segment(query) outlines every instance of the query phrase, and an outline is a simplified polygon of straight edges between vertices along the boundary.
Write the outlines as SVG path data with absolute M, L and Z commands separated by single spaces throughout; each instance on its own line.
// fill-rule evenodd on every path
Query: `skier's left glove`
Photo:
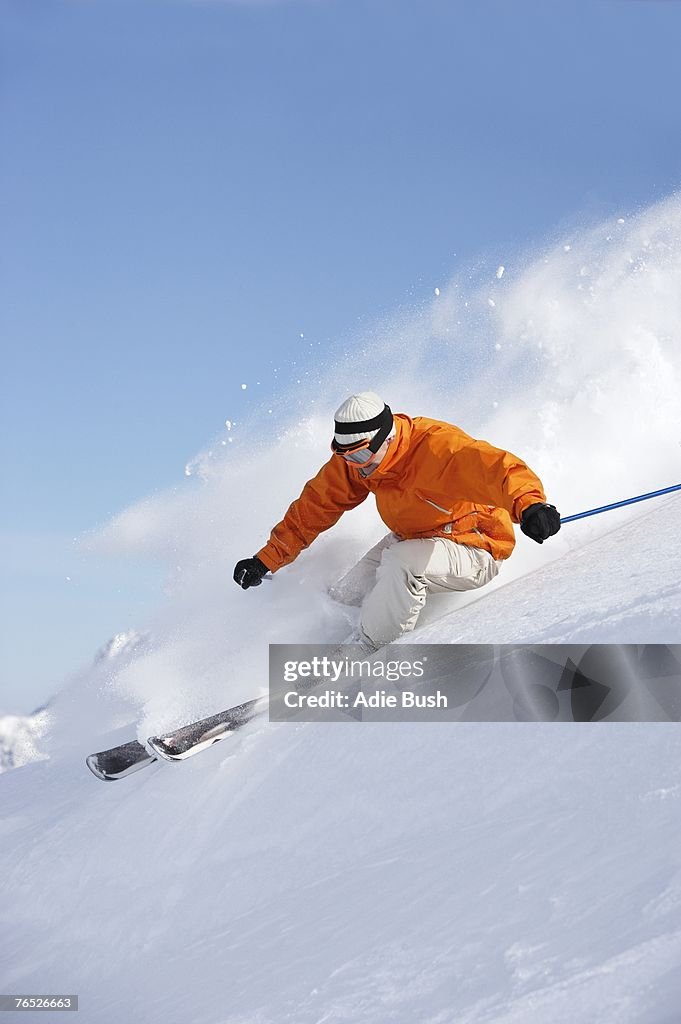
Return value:
M 520 526 L 522 532 L 541 545 L 545 540 L 559 531 L 561 525 L 560 516 L 555 506 L 545 503 L 536 503 L 526 509 L 522 514 Z
M 264 576 L 270 571 L 257 556 L 241 560 L 236 564 L 233 577 L 235 582 L 245 590 L 251 587 L 260 585 Z

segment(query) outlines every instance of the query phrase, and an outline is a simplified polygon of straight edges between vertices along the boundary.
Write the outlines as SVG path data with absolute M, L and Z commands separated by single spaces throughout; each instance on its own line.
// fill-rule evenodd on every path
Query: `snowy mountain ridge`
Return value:
M 28 715 L 0 715 L 0 772 L 21 766 L 33 761 L 43 759 L 46 755 L 41 752 L 40 738 L 48 731 L 50 724 L 50 706 L 52 702 Z M 126 658 L 141 650 L 150 639 L 149 634 L 132 630 L 116 634 L 95 653 L 93 666 Z
M 26 716 L 0 715 L 0 773 L 4 772 L 42 758 L 39 746 L 39 740 L 46 732 L 49 722 L 49 713 L 46 707 Z

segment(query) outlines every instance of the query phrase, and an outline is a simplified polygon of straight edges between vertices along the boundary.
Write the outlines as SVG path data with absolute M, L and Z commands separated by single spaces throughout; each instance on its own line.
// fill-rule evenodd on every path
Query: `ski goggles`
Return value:
M 365 439 L 357 442 L 355 446 L 345 448 L 341 448 L 334 439 L 331 444 L 331 450 L 342 458 L 347 462 L 362 465 L 366 464 L 373 458 L 376 453 L 371 446 L 371 439 Z
M 370 420 L 357 422 L 343 422 L 335 421 L 335 435 L 348 435 L 366 431 L 377 431 L 373 438 L 364 438 L 346 445 L 338 442 L 334 436 L 331 443 L 331 450 L 348 462 L 360 465 L 368 464 L 376 454 L 390 433 L 393 425 L 393 416 L 389 407 L 385 405 L 383 411 L 377 416 Z

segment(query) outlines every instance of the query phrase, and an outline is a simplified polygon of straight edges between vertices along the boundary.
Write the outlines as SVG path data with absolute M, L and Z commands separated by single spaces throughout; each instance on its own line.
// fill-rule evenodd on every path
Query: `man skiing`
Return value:
M 267 571 L 275 572 L 292 561 L 322 532 L 334 525 L 344 513 L 374 493 L 379 514 L 390 531 L 329 593 L 346 603 L 362 603 L 357 641 L 369 653 L 414 629 L 429 592 L 476 590 L 493 579 L 516 545 L 512 522 L 539 544 L 560 530 L 560 517 L 554 505 L 547 504 L 541 481 L 519 457 L 466 434 L 460 428 L 442 421 L 393 413 L 373 391 L 350 396 L 336 411 L 331 458 L 306 485 L 257 555 L 237 562 L 233 579 L 244 589 L 259 585 Z

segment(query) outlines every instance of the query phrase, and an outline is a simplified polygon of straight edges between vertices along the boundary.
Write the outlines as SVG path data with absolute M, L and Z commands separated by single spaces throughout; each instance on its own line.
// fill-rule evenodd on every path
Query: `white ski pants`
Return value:
M 378 648 L 413 630 L 430 592 L 466 591 L 479 588 L 492 580 L 498 574 L 501 563 L 485 550 L 458 543 L 442 537 L 402 540 L 390 533 L 364 555 L 360 560 L 329 592 L 334 599 L 350 605 L 361 605 L 360 632 L 369 645 Z

